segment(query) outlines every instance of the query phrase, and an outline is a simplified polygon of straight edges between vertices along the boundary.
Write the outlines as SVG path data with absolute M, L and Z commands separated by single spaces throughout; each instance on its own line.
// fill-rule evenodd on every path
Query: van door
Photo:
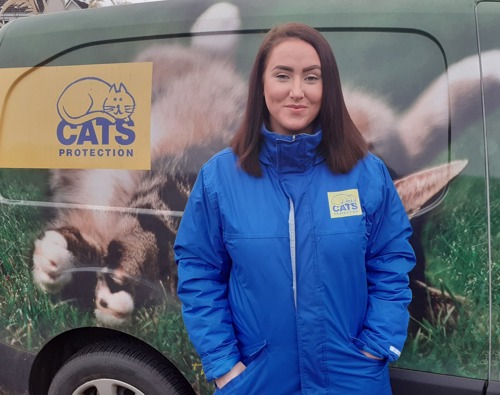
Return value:
M 482 2 L 477 5 L 477 15 L 479 30 L 479 45 L 482 54 L 481 59 L 482 84 L 484 107 L 484 122 L 486 137 L 486 144 L 489 173 L 489 185 L 490 235 L 490 270 L 491 308 L 490 347 L 491 357 L 487 394 L 500 394 L 500 332 L 499 328 L 500 316 L 500 269 L 498 265 L 500 261 L 500 109 L 500 2 Z

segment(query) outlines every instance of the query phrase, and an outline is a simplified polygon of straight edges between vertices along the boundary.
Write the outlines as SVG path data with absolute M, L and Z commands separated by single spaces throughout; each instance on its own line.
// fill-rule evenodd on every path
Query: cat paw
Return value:
M 35 246 L 33 256 L 33 279 L 36 285 L 44 291 L 52 294 L 60 292 L 62 288 L 72 280 L 72 275 L 69 269 L 74 268 L 74 256 L 68 249 L 68 245 L 67 241 L 62 234 L 56 231 L 51 230 L 45 232 L 41 238 L 35 241 Z
M 131 294 L 124 290 L 120 290 L 113 293 L 102 276 L 98 280 L 96 290 L 96 302 L 95 315 L 98 321 L 106 326 L 117 327 L 123 325 L 129 321 L 134 310 L 134 300 Z

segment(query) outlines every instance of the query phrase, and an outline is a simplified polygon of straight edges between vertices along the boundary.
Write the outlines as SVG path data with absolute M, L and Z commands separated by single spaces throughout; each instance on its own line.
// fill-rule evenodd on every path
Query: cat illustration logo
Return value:
M 358 189 L 352 189 L 348 190 L 334 192 L 328 192 L 328 198 L 330 213 L 331 218 L 338 218 L 352 216 L 362 215 L 361 205 L 360 203 Z
M 87 155 L 89 147 L 102 146 L 97 152 L 97 156 L 133 156 L 133 149 L 119 149 L 108 147 L 112 145 L 129 146 L 135 141 L 134 123 L 132 116 L 136 108 L 135 100 L 123 83 L 117 84 L 111 84 L 97 77 L 86 77 L 77 80 L 68 85 L 61 94 L 57 102 L 57 110 L 61 120 L 57 128 L 57 140 L 65 147 L 72 146 L 79 147 L 74 149 L 64 148 L 59 149 L 59 156 L 74 156 Z M 83 150 L 82 146 L 88 147 Z

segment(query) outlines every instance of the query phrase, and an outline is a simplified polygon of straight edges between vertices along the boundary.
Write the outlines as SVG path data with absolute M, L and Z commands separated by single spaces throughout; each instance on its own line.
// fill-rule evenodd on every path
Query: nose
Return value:
M 299 100 L 303 98 L 304 97 L 304 93 L 302 87 L 302 81 L 299 79 L 294 79 L 292 86 L 290 90 L 290 97 L 295 100 Z

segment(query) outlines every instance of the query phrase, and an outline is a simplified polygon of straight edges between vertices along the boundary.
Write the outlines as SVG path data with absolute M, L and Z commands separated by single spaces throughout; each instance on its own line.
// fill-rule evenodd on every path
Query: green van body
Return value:
M 0 29 L 0 83 L 7 70 L 24 70 L 11 86 L 0 86 L 0 151 L 16 121 L 4 114 L 14 110 L 40 123 L 40 133 L 46 133 L 45 121 L 36 107 L 45 103 L 13 98 L 26 77 L 52 67 L 107 65 L 152 62 L 153 74 L 137 76 L 151 82 L 152 137 L 157 129 L 169 135 L 160 143 L 151 138 L 151 170 L 135 170 L 121 164 L 119 155 L 116 166 L 102 173 L 72 165 L 59 170 L 46 166 L 31 166 L 29 151 L 20 166 L 0 166 L 0 395 L 65 393 L 53 383 L 63 382 L 78 393 L 88 393 L 64 375 L 75 358 L 87 363 L 83 381 L 108 378 L 122 383 L 121 393 L 211 394 L 215 387 L 204 379 L 202 367 L 185 331 L 175 290 L 176 276 L 171 247 L 189 188 L 202 162 L 228 143 L 241 114 L 249 71 L 262 37 L 273 25 L 291 21 L 303 22 L 320 30 L 330 42 L 337 58 L 348 108 L 373 151 L 386 162 L 414 227 L 413 245 L 419 259 L 411 278 L 414 295 L 408 339 L 400 359 L 390 367 L 394 394 L 446 394 L 461 395 L 500 394 L 500 102 L 500 1 L 452 0 L 404 1 L 400 0 L 230 1 L 232 14 L 217 15 L 217 1 L 172 0 L 25 17 L 9 23 Z M 90 236 L 67 218 L 70 210 L 82 215 L 99 212 L 136 218 L 143 231 L 157 236 L 152 245 L 158 248 L 153 275 L 138 278 L 122 264 L 123 250 L 111 265 L 113 240 L 99 259 L 71 267 L 73 279 L 68 292 L 42 286 L 36 278 L 36 255 L 50 230 L 65 234 L 58 226 L 64 218 L 73 238 Z M 136 196 L 117 205 L 100 204 L 86 196 L 88 185 L 78 186 L 81 173 L 103 178 L 96 182 L 96 189 L 110 180 L 118 169 L 139 179 L 158 180 L 163 206 L 139 205 L 135 188 L 127 193 Z M 179 387 L 149 388 L 130 375 L 113 376 L 113 368 L 92 372 L 92 358 L 101 346 L 113 343 L 115 362 L 130 349 L 148 356 L 168 371 L 162 382 L 183 381 Z M 135 281 L 134 308 L 123 320 L 111 321 L 100 318 L 99 283 L 113 295 L 111 283 L 121 285 L 122 274 Z M 178 104 L 166 88 L 185 80 L 186 107 L 171 116 L 162 102 Z M 184 124 L 220 115 L 227 133 L 206 121 L 207 130 L 187 130 Z M 198 66 L 201 83 L 209 81 L 214 90 L 206 93 L 192 88 Z M 68 184 L 79 189 L 78 201 L 64 200 L 62 191 Z M 80 133 L 87 139 L 97 125 L 93 119 Z M 194 23 L 211 6 L 210 24 Z M 67 123 L 61 126 L 62 134 L 77 130 Z M 140 292 L 147 292 L 144 303 L 137 303 Z M 96 228 L 91 238 L 108 231 Z M 161 229 L 166 229 L 165 240 L 161 240 Z M 229 106 L 217 98 L 226 96 Z M 146 194 L 144 183 L 136 187 Z M 109 234 L 120 231 L 110 226 Z

